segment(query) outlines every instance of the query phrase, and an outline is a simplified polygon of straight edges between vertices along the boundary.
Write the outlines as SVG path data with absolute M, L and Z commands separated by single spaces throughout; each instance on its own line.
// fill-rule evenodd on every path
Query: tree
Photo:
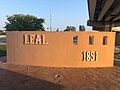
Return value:
M 6 28 L 7 31 L 44 31 L 43 22 L 44 24 L 44 19 L 42 18 L 38 18 L 32 15 L 28 15 L 18 14 L 13 14 L 15 15 L 7 16 L 7 18 L 8 22 L 6 22 L 6 26 L 3 28 Z
M 80 25 L 79 27 L 79 31 L 85 31 L 85 29 L 84 25 Z
M 59 28 L 57 28 L 56 32 L 60 31 L 59 30 Z
M 5 35 L 6 34 L 4 30 L 0 30 L 0 35 Z
M 63 31 L 76 31 L 76 27 L 72 26 L 67 26 L 65 30 Z

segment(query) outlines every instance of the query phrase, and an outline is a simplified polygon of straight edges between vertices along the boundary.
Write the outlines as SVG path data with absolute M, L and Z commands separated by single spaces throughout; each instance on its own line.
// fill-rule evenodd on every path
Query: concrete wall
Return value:
M 41 66 L 60 67 L 108 67 L 113 66 L 114 54 L 114 45 L 115 33 L 113 32 L 52 32 L 26 31 L 18 32 L 20 31 L 9 31 L 11 32 L 7 32 L 7 59 L 8 63 L 13 64 L 30 65 Z M 49 43 L 45 45 L 30 45 L 24 44 L 23 37 L 25 35 L 45 35 L 46 37 L 46 41 Z M 84 52 L 88 51 L 95 52 L 95 50 L 98 54 L 97 55 L 97 60 L 92 61 L 88 61 L 82 59 L 84 58 L 82 53 L 84 50 Z M 94 41 L 93 45 L 89 45 L 89 36 L 94 36 Z M 78 36 L 78 44 L 73 44 L 73 38 L 74 36 Z M 107 45 L 103 45 L 103 36 L 107 36 Z

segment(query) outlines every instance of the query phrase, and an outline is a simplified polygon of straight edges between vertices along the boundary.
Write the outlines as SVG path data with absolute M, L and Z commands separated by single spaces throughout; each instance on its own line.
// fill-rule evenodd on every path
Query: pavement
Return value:
M 115 60 L 115 65 L 114 67 L 98 68 L 70 68 L 62 67 L 64 68 L 56 67 L 47 67 L 35 66 L 19 65 L 7 64 L 4 59 L 3 61 L 0 62 L 0 90 L 120 90 L 120 60 Z M 117 62 L 117 66 L 116 64 Z M 118 64 L 119 62 L 119 66 Z M 5 60 L 5 57 L 4 58 Z

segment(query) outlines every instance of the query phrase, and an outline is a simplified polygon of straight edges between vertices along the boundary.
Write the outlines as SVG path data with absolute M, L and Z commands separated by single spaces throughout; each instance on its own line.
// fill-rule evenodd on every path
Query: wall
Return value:
M 7 59 L 8 63 L 13 64 L 29 65 L 55 67 L 109 67 L 113 66 L 114 54 L 114 45 L 115 33 L 113 32 L 48 32 L 30 31 L 20 31 L 22 32 L 16 31 L 9 31 L 11 32 L 7 32 Z M 24 44 L 23 37 L 25 35 L 31 35 L 29 34 L 35 35 L 37 34 L 46 36 L 46 41 L 49 43 L 45 45 L 28 45 Z M 95 51 L 98 53 L 96 61 L 87 61 L 83 60 L 83 56 L 82 52 L 84 51 Z M 89 45 L 89 36 L 94 36 L 94 43 L 93 45 Z M 78 44 L 76 45 L 73 44 L 73 36 L 78 36 Z M 107 45 L 103 45 L 103 36 L 107 36 Z

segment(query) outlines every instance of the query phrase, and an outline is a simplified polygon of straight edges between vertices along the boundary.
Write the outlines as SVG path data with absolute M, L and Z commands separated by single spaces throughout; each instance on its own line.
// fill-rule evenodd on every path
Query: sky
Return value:
M 65 26 L 75 26 L 78 30 L 79 25 L 84 25 L 87 31 L 91 31 L 91 27 L 88 27 L 87 24 L 87 20 L 89 19 L 88 12 L 87 0 L 0 0 L 0 29 L 3 29 L 4 25 L 5 27 L 6 17 L 7 15 L 18 14 L 28 14 L 33 15 L 39 18 L 44 18 L 45 20 L 45 25 L 49 27 L 50 25 L 50 13 L 51 11 L 52 19 L 52 28 L 54 32 L 58 27 L 61 31 L 67 27 Z

